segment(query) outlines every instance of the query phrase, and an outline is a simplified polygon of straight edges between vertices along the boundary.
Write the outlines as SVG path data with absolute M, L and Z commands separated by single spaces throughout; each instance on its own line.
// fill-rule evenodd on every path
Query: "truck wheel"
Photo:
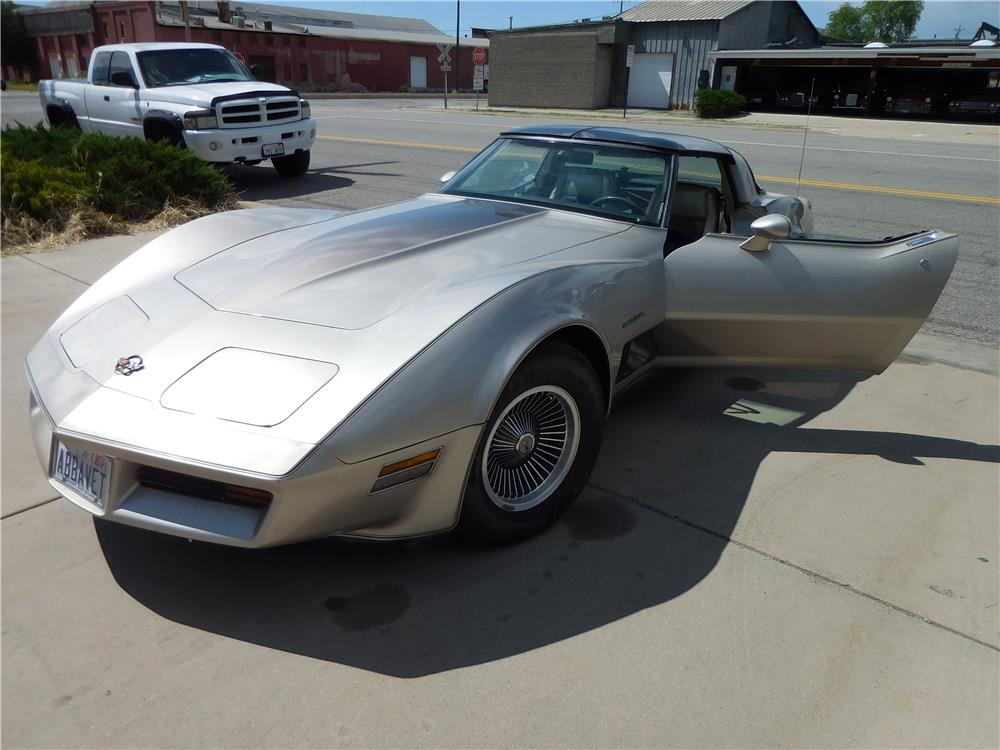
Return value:
M 310 150 L 303 150 L 287 156 L 271 158 L 272 164 L 280 176 L 288 178 L 302 176 L 308 169 L 310 162 Z
M 64 128 L 74 130 L 82 130 L 74 113 L 70 110 L 68 111 L 60 107 L 53 106 L 47 109 L 48 119 L 51 127 L 56 128 Z
M 174 125 L 164 122 L 155 122 L 146 124 L 144 131 L 146 140 L 165 142 L 186 150 L 186 144 L 180 130 Z
M 603 435 L 605 403 L 599 379 L 591 364 L 575 349 L 560 343 L 548 344 L 532 354 L 519 366 L 500 395 L 485 426 L 472 465 L 456 532 L 468 541 L 480 544 L 508 543 L 527 538 L 549 527 L 569 508 L 584 487 L 598 455 Z

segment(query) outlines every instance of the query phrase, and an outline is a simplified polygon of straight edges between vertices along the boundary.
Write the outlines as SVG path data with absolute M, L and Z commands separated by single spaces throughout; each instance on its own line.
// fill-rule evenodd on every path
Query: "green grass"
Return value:
M 35 82 L 26 82 L 7 80 L 7 90 L 37 92 L 38 88 L 38 84 Z

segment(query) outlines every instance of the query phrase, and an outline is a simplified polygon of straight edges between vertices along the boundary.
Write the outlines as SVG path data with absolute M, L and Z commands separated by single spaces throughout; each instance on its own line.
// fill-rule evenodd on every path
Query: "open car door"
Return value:
M 757 251 L 742 249 L 746 238 L 712 233 L 670 252 L 663 262 L 666 278 L 666 316 L 655 335 L 660 361 L 680 365 L 746 365 L 844 368 L 879 374 L 892 363 L 927 318 L 948 279 L 957 258 L 958 238 L 953 234 L 928 232 L 876 242 L 803 239 L 764 239 Z

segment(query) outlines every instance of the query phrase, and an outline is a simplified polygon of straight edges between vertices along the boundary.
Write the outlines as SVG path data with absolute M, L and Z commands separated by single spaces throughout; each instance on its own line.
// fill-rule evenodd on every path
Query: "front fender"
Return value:
M 350 464 L 472 425 L 485 423 L 505 383 L 521 361 L 541 340 L 569 325 L 587 326 L 602 339 L 608 358 L 609 376 L 616 370 L 624 343 L 635 334 L 627 324 L 636 317 L 637 306 L 655 304 L 663 278 L 643 262 L 597 262 L 547 269 L 514 284 L 473 310 L 415 357 L 360 407 L 318 448 L 315 457 L 324 462 L 333 457 Z
M 119 263 L 92 285 L 59 317 L 52 329 L 60 331 L 91 310 L 117 296 L 139 290 L 148 285 L 168 280 L 185 268 L 225 249 L 257 237 L 335 218 L 337 213 L 328 210 L 269 208 L 228 211 L 200 218 L 177 227 L 152 240 Z

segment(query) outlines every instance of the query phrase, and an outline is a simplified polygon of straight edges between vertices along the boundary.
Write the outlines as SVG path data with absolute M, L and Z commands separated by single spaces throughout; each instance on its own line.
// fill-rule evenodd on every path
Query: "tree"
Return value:
M 921 15 L 924 4 L 921 0 L 867 0 L 860 7 L 844 4 L 830 13 L 825 31 L 826 35 L 837 39 L 859 42 L 881 41 L 886 43 L 904 41 L 911 38 Z
M 865 37 L 864 19 L 861 8 L 845 4 L 840 6 L 829 14 L 828 20 L 825 30 L 825 35 L 839 40 L 852 41 L 862 41 Z
M 15 6 L 12 0 L 3 0 L 0 4 L 0 64 L 4 67 L 8 66 L 23 71 L 33 71 L 37 65 L 37 59 L 35 41 L 25 31 L 22 20 L 19 15 L 15 13 Z

